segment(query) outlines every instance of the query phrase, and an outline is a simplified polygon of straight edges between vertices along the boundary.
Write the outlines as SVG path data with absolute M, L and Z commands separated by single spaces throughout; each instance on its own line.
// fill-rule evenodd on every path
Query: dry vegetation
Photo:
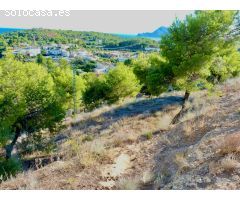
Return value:
M 240 131 L 239 133 L 235 133 L 233 134 L 227 135 L 220 140 L 217 147 L 218 152 L 220 155 L 224 155 L 232 153 L 239 153 L 240 151 Z
M 65 124 L 67 128 L 58 134 L 65 136 L 58 139 L 55 155 L 59 157 L 58 161 L 54 161 L 39 169 L 26 171 L 0 185 L 0 189 L 131 189 L 233 189 L 239 189 L 240 179 L 240 112 L 239 79 L 229 81 L 218 88 L 214 94 L 210 96 L 206 91 L 198 92 L 191 95 L 188 104 L 188 110 L 181 119 L 180 123 L 174 126 L 170 124 L 173 117 L 180 109 L 181 100 L 180 93 L 165 94 L 158 98 L 152 99 L 141 98 L 136 100 L 130 99 L 121 104 L 112 106 L 105 106 L 88 113 L 84 113 L 73 119 L 66 119 Z
M 182 122 L 164 134 L 160 139 L 159 148 L 159 152 L 156 157 L 155 173 L 157 177 L 155 181 L 154 188 L 159 189 L 239 189 L 240 179 L 240 161 L 239 157 L 240 145 L 240 115 L 238 109 L 240 105 L 240 94 L 239 96 L 240 83 L 239 79 L 229 81 L 217 89 L 214 96 L 210 96 L 210 98 L 204 97 L 208 106 L 203 108 L 200 103 L 203 99 L 200 95 L 200 100 L 197 98 L 189 103 L 189 110 L 192 114 L 188 116 L 188 112 L 182 119 Z

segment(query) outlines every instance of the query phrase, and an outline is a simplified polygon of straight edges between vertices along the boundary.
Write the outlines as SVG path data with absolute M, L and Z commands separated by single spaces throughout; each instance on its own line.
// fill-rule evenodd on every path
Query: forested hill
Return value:
M 61 44 L 67 44 L 71 43 L 80 46 L 97 48 L 95 47 L 112 48 L 117 48 L 121 47 L 130 46 L 136 49 L 148 47 L 157 47 L 159 46 L 158 42 L 149 39 L 143 38 L 122 38 L 116 35 L 106 33 L 92 32 L 79 31 L 65 30 L 39 29 L 30 29 L 28 30 L 21 30 L 13 32 L 9 32 L 2 34 L 3 38 L 5 39 L 9 46 L 19 45 L 24 43 L 32 45 L 32 44 L 39 45 L 44 45 L 52 43 Z

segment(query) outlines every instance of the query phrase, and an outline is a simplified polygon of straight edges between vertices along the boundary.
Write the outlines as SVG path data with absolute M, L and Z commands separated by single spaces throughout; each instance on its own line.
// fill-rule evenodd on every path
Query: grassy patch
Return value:
M 148 140 L 152 139 L 153 135 L 153 133 L 151 132 L 146 132 L 148 133 L 144 133 L 143 136 Z

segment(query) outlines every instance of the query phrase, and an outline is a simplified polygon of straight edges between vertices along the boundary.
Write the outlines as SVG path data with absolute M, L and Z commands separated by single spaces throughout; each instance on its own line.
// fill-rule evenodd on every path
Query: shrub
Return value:
M 101 76 L 97 77 L 97 76 L 93 74 L 89 74 L 89 75 L 85 77 L 86 84 L 86 88 L 83 94 L 82 98 L 84 106 L 89 110 L 91 110 L 103 104 L 106 100 L 107 92 L 108 94 L 109 89 L 106 83 L 106 79 L 105 76 Z
M 109 89 L 109 91 L 107 94 L 107 99 L 108 103 L 113 103 L 118 101 L 123 98 L 135 96 L 140 90 L 140 87 L 139 82 L 132 70 L 132 69 L 128 67 L 123 64 L 120 64 L 113 69 L 108 72 L 106 79 L 106 83 Z
M 237 160 L 234 154 L 229 154 L 229 155 L 225 157 L 225 158 L 221 160 L 221 167 L 222 167 L 224 171 L 228 172 L 232 172 L 240 167 L 240 163 Z
M 140 81 L 140 84 L 144 85 L 146 82 L 146 77 L 149 67 L 150 69 L 149 57 L 144 54 L 140 54 L 137 59 L 133 60 L 132 63 L 133 71 L 134 73 Z
M 146 78 L 146 84 L 148 91 L 149 92 L 153 95 L 158 95 L 165 91 L 167 91 L 170 84 L 170 80 L 172 76 L 172 73 L 170 68 L 162 61 L 160 61 L 158 66 L 154 66 L 149 69 Z
M 92 135 L 88 135 L 86 136 L 82 139 L 82 143 L 83 142 L 89 141 L 87 142 L 92 141 L 93 141 L 94 137 Z
M 11 157 L 11 152 L 17 140 L 16 140 L 24 131 L 28 135 L 36 133 L 42 129 L 48 128 L 51 132 L 56 129 L 56 125 L 65 117 L 65 108 L 64 110 L 65 99 L 59 89 L 59 85 L 55 82 L 55 78 L 52 77 L 45 67 L 32 63 L 24 63 L 14 60 L 10 55 L 0 61 L 0 86 L 1 84 L 0 93 L 0 134 L 5 136 L 4 141 L 0 141 L 1 146 L 7 145 L 6 152 L 7 157 Z M 11 144 L 6 143 L 12 138 L 15 138 Z
M 148 140 L 152 139 L 153 135 L 152 132 L 148 132 L 144 134 L 145 138 Z
M 114 68 L 115 69 L 110 70 L 108 74 L 104 75 L 97 76 L 93 74 L 86 75 L 85 77 L 86 85 L 86 89 L 83 94 L 83 102 L 86 108 L 90 110 L 99 106 L 105 103 L 111 104 L 116 102 L 126 97 L 134 96 L 139 92 L 140 88 L 139 82 L 133 72 L 131 68 L 128 67 L 123 64 L 120 64 Z
M 238 133 L 234 134 L 231 134 L 226 136 L 220 141 L 219 142 L 217 146 L 217 152 L 221 155 L 225 155 L 231 153 L 239 153 L 240 151 L 240 134 Z
M 12 176 L 14 176 L 19 172 L 20 172 L 22 168 L 21 164 L 18 159 L 10 158 L 12 159 L 5 160 L 1 159 L 0 162 L 0 182 L 3 181 L 4 181 Z
M 142 87 L 141 92 L 148 94 L 157 94 L 160 92 L 157 90 L 164 91 L 165 89 L 166 84 L 167 86 L 166 78 L 166 74 L 163 74 L 162 67 L 162 66 L 165 62 L 165 60 L 159 55 L 155 53 L 153 53 L 149 55 L 140 54 L 137 59 L 133 61 L 131 65 L 133 69 L 134 74 L 136 75 L 139 80 Z M 162 88 L 156 88 L 156 86 L 160 87 Z M 158 83 L 156 85 L 156 82 L 160 82 Z
M 96 67 L 97 67 L 97 65 L 96 61 L 88 60 L 84 59 L 86 60 L 79 58 L 76 59 L 71 62 L 72 65 L 78 69 L 79 69 L 85 72 L 93 72 Z

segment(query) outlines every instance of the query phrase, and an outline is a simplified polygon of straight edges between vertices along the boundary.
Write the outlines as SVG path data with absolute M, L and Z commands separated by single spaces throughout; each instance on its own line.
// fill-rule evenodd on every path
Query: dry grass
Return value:
M 149 182 L 153 180 L 154 179 L 154 175 L 152 171 L 148 170 L 143 172 L 141 180 L 144 184 Z
M 160 142 L 166 145 L 171 145 L 172 143 L 171 139 L 167 136 L 169 135 L 164 134 L 160 135 L 159 140 L 159 142 Z
M 228 79 L 223 85 L 222 87 L 224 92 L 227 93 L 239 91 L 240 87 L 240 78 L 231 78 L 233 79 Z
M 175 113 L 174 112 L 171 112 L 167 113 L 163 113 L 161 117 L 159 119 L 159 123 L 158 121 L 157 128 L 160 130 L 168 130 L 170 127 L 170 123 L 171 125 L 172 120 L 174 117 Z
M 228 156 L 221 160 L 221 167 L 222 167 L 224 171 L 231 172 L 232 172 L 240 167 L 240 163 L 237 160 L 234 154 L 229 154 Z
M 195 135 L 194 127 L 195 129 L 194 125 L 195 126 L 194 122 L 190 121 L 185 123 L 184 122 L 183 129 L 183 133 L 185 137 L 190 138 L 194 137 Z
M 219 163 L 215 162 L 217 161 L 212 161 L 210 162 L 209 163 L 209 174 L 214 175 L 214 176 L 218 174 L 222 171 L 220 167 Z
M 221 155 L 224 155 L 232 153 L 239 153 L 240 151 L 240 133 L 236 133 L 234 134 L 228 135 L 221 139 L 218 143 L 216 148 L 216 152 Z
M 175 154 L 175 156 L 174 161 L 176 165 L 177 163 L 178 169 L 178 170 L 180 173 L 187 170 L 189 167 L 189 165 L 185 156 L 183 152 L 179 152 Z
M 120 133 L 112 135 L 112 139 L 109 141 L 108 145 L 112 147 L 121 147 L 127 144 L 131 144 L 137 141 L 138 137 L 138 134 L 130 133 Z
M 111 128 L 113 133 L 116 134 L 123 134 L 121 133 L 128 134 L 133 134 L 140 135 L 144 133 L 145 132 L 151 131 L 153 132 L 157 130 L 158 130 L 159 125 L 158 125 L 160 120 L 159 119 L 158 117 L 137 115 L 139 116 L 130 117 L 121 119 L 116 122 L 110 127 L 108 128 Z
M 117 183 L 116 184 L 116 188 L 120 190 L 135 190 L 139 189 L 141 181 L 139 177 L 134 177 L 132 178 L 123 178 L 119 179 Z
M 36 176 L 32 171 L 30 171 L 20 174 L 18 174 L 17 177 L 12 177 L 8 179 L 5 183 L 8 183 L 9 187 L 9 188 L 14 189 L 27 190 L 31 190 L 42 189 L 40 188 L 39 187 L 39 181 Z
M 197 122 L 197 127 L 200 129 L 204 129 L 206 125 L 206 121 L 205 117 L 200 118 L 202 119 L 197 120 L 196 124 Z
M 218 98 L 214 95 L 215 96 L 209 96 L 206 91 L 201 91 L 199 92 L 195 92 L 191 94 L 190 99 L 187 103 L 186 101 L 186 109 L 187 111 L 180 120 L 182 122 L 184 122 L 192 119 L 197 118 L 200 116 L 205 116 L 203 115 L 211 116 L 217 108 L 216 104 L 212 103 Z
M 182 124 L 183 135 L 188 139 L 194 139 L 197 135 L 202 134 L 206 132 L 206 126 L 207 128 L 206 120 L 205 116 L 203 116 L 195 118 L 195 120 L 191 120 L 187 121 Z
M 209 170 L 210 174 L 216 175 L 220 174 L 224 172 L 231 173 L 239 169 L 240 168 L 240 164 L 235 154 L 229 154 L 227 155 L 221 159 L 217 161 L 213 161 L 209 163 Z
M 73 159 L 76 166 L 80 167 L 88 167 L 95 166 L 99 164 L 105 160 L 111 159 L 111 157 L 108 152 L 105 145 L 106 145 L 104 140 L 100 139 L 96 139 L 92 141 L 86 141 L 82 142 L 81 139 L 77 138 L 79 139 L 72 139 L 67 142 L 62 149 L 62 152 L 64 152 L 64 157 L 66 160 Z

